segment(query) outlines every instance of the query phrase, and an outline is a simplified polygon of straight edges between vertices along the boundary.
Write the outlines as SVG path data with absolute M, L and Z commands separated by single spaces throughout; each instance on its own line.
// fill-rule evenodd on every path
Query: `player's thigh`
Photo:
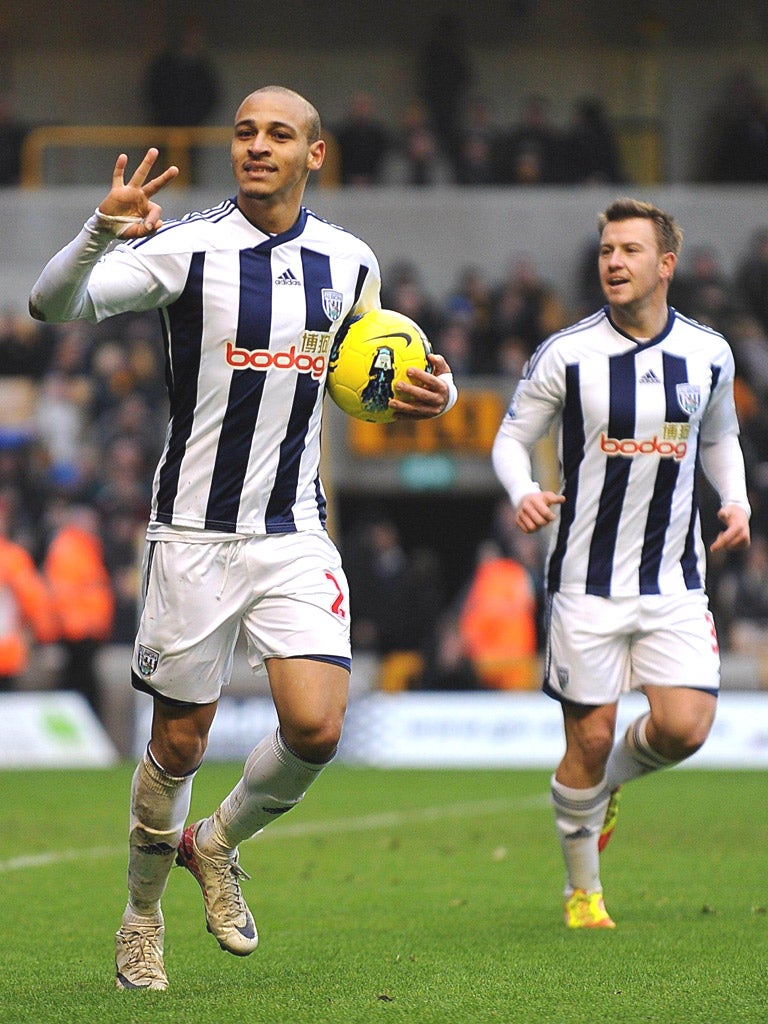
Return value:
M 351 655 L 348 585 L 336 547 L 325 533 L 301 533 L 274 537 L 258 538 L 249 544 L 249 570 L 260 592 L 243 617 L 243 626 L 248 640 L 250 661 L 254 669 L 271 658 L 320 658 L 337 661 L 348 668 Z
M 229 681 L 240 617 L 250 595 L 243 570 L 238 568 L 238 555 L 242 542 L 198 543 L 163 541 L 151 545 L 151 558 L 146 577 L 146 594 L 135 645 L 132 666 L 135 685 L 167 701 L 194 704 L 208 704 L 218 699 L 222 685 Z
M 317 659 L 299 658 L 269 658 L 266 663 L 271 692 L 282 731 L 288 740 L 291 733 L 295 738 L 312 737 L 315 742 L 324 742 L 333 747 L 338 743 L 346 710 L 349 687 L 349 671 L 342 665 Z
M 688 687 L 646 686 L 644 690 L 651 710 L 651 723 L 648 727 L 648 740 L 659 752 L 674 758 L 694 752 L 705 742 L 714 721 L 718 697 L 710 691 Z M 654 739 L 657 734 L 673 745 L 667 754 Z
M 650 686 L 692 688 L 717 694 L 720 681 L 720 657 L 713 618 L 705 595 L 697 591 L 671 597 L 654 596 L 641 598 L 639 629 L 632 646 L 633 688 Z
M 629 640 L 632 617 L 632 603 L 598 597 L 594 595 L 556 593 L 551 595 L 548 614 L 545 690 L 556 698 L 579 705 L 606 705 L 614 703 L 630 685 L 630 644 Z

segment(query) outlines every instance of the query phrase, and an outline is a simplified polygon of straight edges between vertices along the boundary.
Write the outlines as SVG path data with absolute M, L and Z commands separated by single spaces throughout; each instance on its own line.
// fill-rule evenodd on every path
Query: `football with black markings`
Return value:
M 394 414 L 388 404 L 393 395 L 396 381 L 407 379 L 407 371 L 411 366 L 432 373 L 428 356 L 433 351 L 426 335 L 417 323 L 399 312 L 383 309 L 370 311 L 348 319 L 337 332 L 330 354 L 327 387 L 332 400 L 347 414 L 359 420 L 381 423 L 392 421 Z

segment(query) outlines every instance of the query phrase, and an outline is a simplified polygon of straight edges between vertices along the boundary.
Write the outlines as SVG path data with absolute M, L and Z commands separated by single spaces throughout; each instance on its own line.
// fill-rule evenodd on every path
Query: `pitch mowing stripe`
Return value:
M 535 795 L 515 800 L 503 798 L 474 802 L 464 802 L 455 804 L 373 814 L 347 819 L 328 821 L 313 821 L 281 825 L 275 829 L 270 829 L 259 835 L 259 841 L 371 831 L 398 826 L 404 824 L 498 813 L 513 810 L 538 809 L 549 806 L 549 797 L 544 795 Z M 63 863 L 127 855 L 127 845 L 116 847 L 99 847 L 75 850 L 60 850 L 12 858 L 0 862 L 0 874 L 11 872 L 59 865 Z

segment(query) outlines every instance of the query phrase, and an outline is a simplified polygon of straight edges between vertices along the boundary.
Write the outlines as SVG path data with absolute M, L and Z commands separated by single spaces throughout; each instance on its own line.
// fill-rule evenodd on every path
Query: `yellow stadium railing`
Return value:
M 155 146 L 162 150 L 164 163 L 178 165 L 180 172 L 175 184 L 186 188 L 189 184 L 190 153 L 193 149 L 208 147 L 229 147 L 233 130 L 226 126 L 170 127 L 128 125 L 120 126 L 82 125 L 60 126 L 37 126 L 27 134 L 23 143 L 21 158 L 21 187 L 29 189 L 44 187 L 45 181 L 45 159 L 47 151 L 59 149 L 109 148 L 117 152 L 132 146 Z M 338 186 L 340 180 L 338 147 L 332 135 L 326 132 L 323 136 L 327 146 L 326 159 L 317 179 L 321 187 L 333 188 Z

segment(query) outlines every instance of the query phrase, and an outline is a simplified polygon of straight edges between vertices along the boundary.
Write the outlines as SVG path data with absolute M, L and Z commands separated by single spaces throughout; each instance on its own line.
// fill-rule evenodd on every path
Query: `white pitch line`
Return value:
M 539 809 L 550 804 L 548 796 L 542 794 L 518 799 L 500 798 L 399 811 L 385 812 L 332 821 L 311 821 L 286 824 L 259 834 L 259 841 L 373 831 L 426 820 L 430 821 L 466 817 L 470 819 L 482 815 L 514 810 Z M 69 862 L 127 855 L 127 845 L 111 847 L 100 847 L 54 851 L 11 858 L 0 862 L 0 873 L 53 866 Z

